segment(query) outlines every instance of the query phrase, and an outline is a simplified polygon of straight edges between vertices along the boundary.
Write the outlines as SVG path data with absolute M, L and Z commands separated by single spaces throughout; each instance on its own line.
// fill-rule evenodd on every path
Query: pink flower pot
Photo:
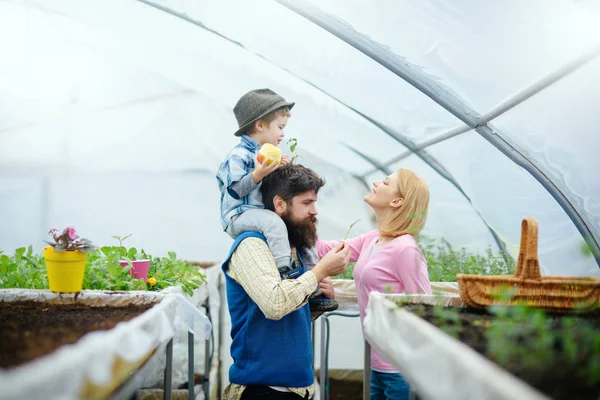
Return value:
M 146 283 L 148 276 L 148 272 L 150 260 L 132 260 L 132 268 L 128 272 L 136 279 L 143 279 L 144 283 Z M 128 266 L 128 261 L 120 261 L 120 265 L 124 267 Z

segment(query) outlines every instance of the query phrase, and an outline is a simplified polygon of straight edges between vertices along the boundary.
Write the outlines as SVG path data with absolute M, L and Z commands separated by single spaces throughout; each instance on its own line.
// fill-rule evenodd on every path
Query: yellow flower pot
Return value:
M 43 249 L 47 269 L 49 286 L 51 291 L 63 293 L 71 293 L 81 291 L 82 287 L 84 272 L 88 253 L 82 253 L 78 251 L 55 252 L 53 247 L 50 246 Z

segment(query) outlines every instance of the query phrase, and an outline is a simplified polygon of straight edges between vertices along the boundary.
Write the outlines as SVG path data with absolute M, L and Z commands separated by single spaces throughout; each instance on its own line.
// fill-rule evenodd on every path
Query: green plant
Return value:
M 504 260 L 503 256 L 501 252 L 494 253 L 489 246 L 484 255 L 477 254 L 469 252 L 464 247 L 457 251 L 446 239 L 442 238 L 438 241 L 427 236 L 419 235 L 417 239 L 419 246 L 427 261 L 429 278 L 431 282 L 455 282 L 457 273 L 472 274 L 495 275 L 501 275 L 514 274 L 515 266 L 514 260 L 511 257 L 508 262 Z M 332 278 L 334 279 L 353 279 L 353 271 L 354 265 L 349 264 L 344 273 Z
M 455 337 L 517 377 L 547 394 L 552 398 L 563 399 L 573 399 L 573 393 L 577 393 L 576 398 L 597 399 L 600 388 L 600 337 L 598 313 L 593 313 L 582 315 L 569 315 L 545 313 L 537 308 L 522 306 L 490 306 L 487 311 L 452 307 L 444 308 L 420 304 L 407 304 L 397 301 L 398 309 L 403 307 Z
M 486 355 L 500 365 L 519 374 L 525 374 L 533 380 L 551 367 L 559 365 L 564 369 L 577 370 L 581 381 L 591 385 L 600 383 L 600 334 L 595 327 L 583 318 L 565 317 L 561 318 L 549 315 L 538 309 L 522 306 L 507 307 L 497 306 L 489 309 L 496 317 L 485 333 L 488 345 Z M 578 368 L 587 364 L 587 368 Z
M 353 271 L 355 267 L 356 262 L 350 262 L 346 267 L 343 273 L 332 277 L 332 279 L 347 279 L 351 280 L 354 279 Z
M 194 290 L 206 282 L 206 276 L 198 272 L 198 268 L 183 260 L 177 259 L 175 252 L 169 252 L 167 257 L 155 257 L 135 248 L 128 249 L 123 246 L 104 246 L 90 253 L 87 260 L 82 289 L 112 290 L 149 290 L 156 291 L 171 286 L 180 286 L 188 295 L 192 295 Z M 26 249 L 22 248 L 16 249 L 14 255 L 9 256 L 0 252 L 0 288 L 15 288 L 44 289 L 48 288 L 47 274 L 43 257 L 35 254 L 31 246 Z M 130 266 L 121 267 L 118 262 L 124 258 L 123 253 L 130 259 L 144 258 L 150 260 L 149 274 L 154 280 L 154 286 L 150 283 L 146 284 L 140 279 L 135 279 L 128 273 Z
M 118 240 L 119 242 L 119 247 L 120 253 L 122 256 L 123 257 L 128 257 L 127 250 L 123 245 L 123 242 L 128 238 L 132 236 L 132 234 L 130 234 L 123 237 L 117 236 L 110 236 L 113 238 Z
M 32 246 L 26 248 L 22 247 L 15 250 L 14 255 L 7 255 L 0 251 L 0 288 L 25 288 L 48 289 L 47 273 L 44 261 L 43 256 L 34 254 Z
M 298 144 L 298 142 L 296 138 L 290 138 L 286 143 L 288 144 L 290 151 L 293 155 L 292 159 L 292 163 L 294 163 L 298 158 L 302 158 L 301 157 L 299 154 L 295 153 L 295 150 Z
M 515 269 L 515 260 L 511 258 L 506 262 L 501 252 L 494 253 L 489 246 L 484 255 L 476 254 L 467 251 L 466 248 L 455 249 L 446 239 L 442 238 L 438 241 L 427 236 L 419 235 L 417 239 L 419 246 L 427 261 L 430 281 L 435 282 L 455 282 L 457 273 L 470 274 L 495 275 L 502 275 L 513 274 Z
M 54 242 L 44 241 L 54 248 L 55 252 L 74 251 L 76 250 L 82 253 L 93 251 L 95 247 L 90 240 L 84 238 L 80 238 L 76 230 L 73 226 L 69 226 L 63 229 L 62 233 L 58 236 L 58 229 L 54 228 L 47 233 L 54 239 Z
M 459 336 L 459 331 L 461 330 L 462 326 L 459 316 L 457 312 L 446 308 L 441 306 L 434 306 L 433 309 L 435 323 L 438 327 L 451 336 L 458 338 Z
M 114 290 L 139 290 L 146 289 L 143 280 L 139 279 L 135 279 L 128 272 L 131 266 L 122 267 L 119 263 L 123 256 L 123 248 L 120 246 L 104 246 L 89 255 L 86 266 L 83 283 L 83 289 Z M 125 254 L 127 253 L 125 248 Z
M 176 258 L 176 252 L 169 252 L 166 257 L 155 257 L 149 256 L 150 260 L 149 275 L 156 279 L 156 284 L 148 290 L 160 290 L 170 286 L 181 286 L 184 292 L 191 296 L 196 288 L 206 283 L 206 276 L 197 272 L 198 268 L 193 266 L 189 263 Z

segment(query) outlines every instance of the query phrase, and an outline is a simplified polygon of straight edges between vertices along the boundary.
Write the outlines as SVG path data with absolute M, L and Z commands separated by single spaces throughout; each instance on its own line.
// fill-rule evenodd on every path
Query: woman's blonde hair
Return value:
M 411 171 L 406 169 L 401 169 L 397 171 L 399 179 L 396 190 L 399 196 L 403 198 L 403 203 L 392 216 L 386 227 L 380 230 L 381 236 L 396 237 L 406 234 L 417 236 L 421 231 L 425 225 L 428 211 L 429 197 L 429 190 L 427 185 L 424 180 Z

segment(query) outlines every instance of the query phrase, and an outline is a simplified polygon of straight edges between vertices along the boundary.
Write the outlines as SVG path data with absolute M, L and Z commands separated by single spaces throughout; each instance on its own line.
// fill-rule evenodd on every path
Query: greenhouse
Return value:
M 372 378 L 390 372 L 406 381 L 413 399 L 597 399 L 600 393 L 600 185 L 594 176 L 600 168 L 600 69 L 600 4 L 592 0 L 465 1 L 347 0 L 5 0 L 0 2 L 0 217 L 0 365 L 0 399 L 23 398 L 230 398 L 237 332 L 232 287 L 241 287 L 225 270 L 235 263 L 227 257 L 234 241 L 222 226 L 218 168 L 241 138 L 233 134 L 243 127 L 235 108 L 244 93 L 267 87 L 293 105 L 279 148 L 292 164 L 307 166 L 325 181 L 316 200 L 319 265 L 325 266 L 331 240 L 350 244 L 350 264 L 331 276 L 339 309 L 312 315 L 311 367 L 316 381 L 305 394 L 315 399 L 367 399 L 376 384 Z M 381 231 L 381 215 L 371 199 L 405 170 L 413 171 L 429 189 L 423 230 L 410 236 L 426 264 L 426 290 L 409 291 L 407 282 L 365 291 L 359 281 L 362 260 L 355 252 L 356 240 Z M 81 276 L 75 286 L 56 286 L 52 246 L 74 261 L 81 254 Z M 276 391 L 310 386 L 284 383 L 262 385 Z M 483 344 L 468 342 L 472 330 L 485 339 Z M 378 371 L 379 359 L 392 369 Z

